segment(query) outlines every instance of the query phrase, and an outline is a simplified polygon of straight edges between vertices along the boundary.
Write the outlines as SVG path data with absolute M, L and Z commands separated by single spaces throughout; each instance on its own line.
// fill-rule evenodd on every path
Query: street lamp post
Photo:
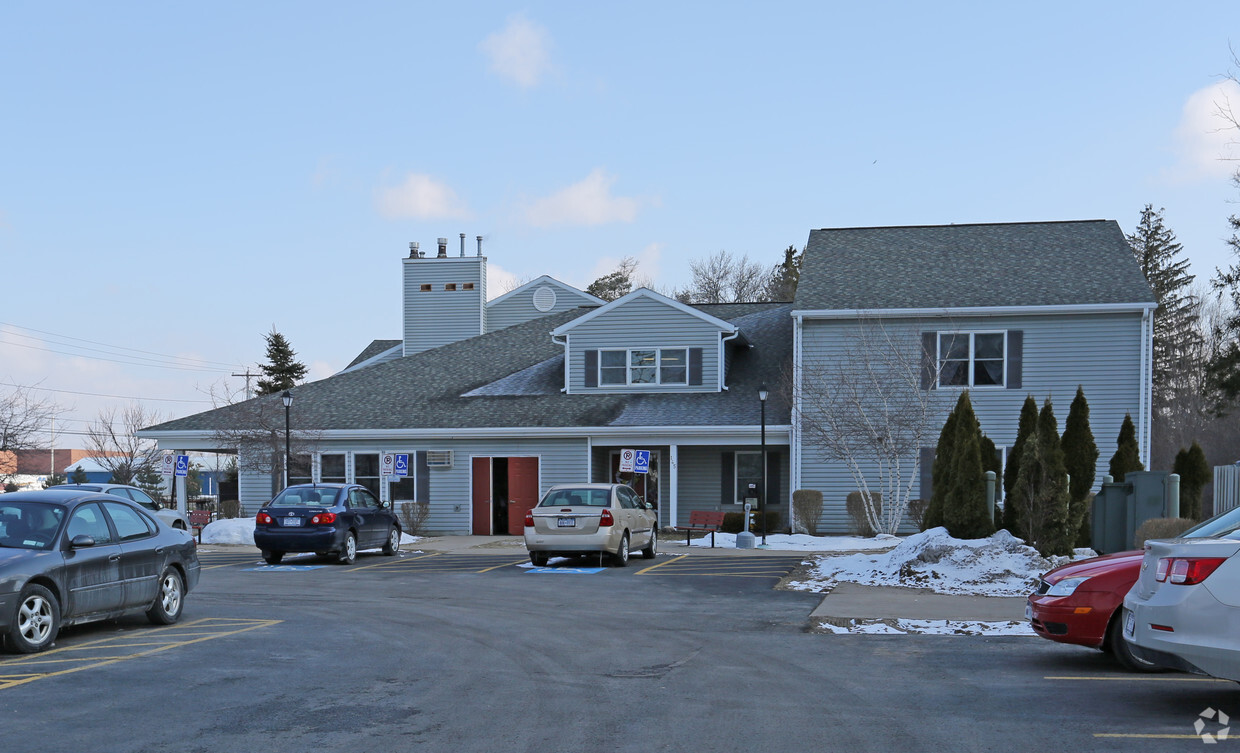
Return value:
M 762 545 L 766 546 L 767 526 L 766 510 L 768 488 L 767 477 L 767 458 L 765 432 L 765 404 L 769 393 L 764 382 L 759 387 L 758 394 L 761 407 L 761 452 L 762 474 L 762 494 L 760 507 L 762 522 Z
M 283 486 L 287 489 L 289 482 L 290 440 L 290 409 L 293 399 L 291 392 L 285 389 L 281 397 L 283 405 L 285 409 L 285 447 L 283 469 Z

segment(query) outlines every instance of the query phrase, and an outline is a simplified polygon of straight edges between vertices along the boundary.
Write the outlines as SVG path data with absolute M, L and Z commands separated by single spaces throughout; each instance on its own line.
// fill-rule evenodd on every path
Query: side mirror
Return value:
M 87 548 L 95 546 L 95 541 L 92 536 L 84 534 L 80 534 L 72 538 L 71 545 L 74 548 Z

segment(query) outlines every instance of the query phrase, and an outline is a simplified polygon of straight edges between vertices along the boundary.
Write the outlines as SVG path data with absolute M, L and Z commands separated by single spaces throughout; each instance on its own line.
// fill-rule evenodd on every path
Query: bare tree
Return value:
M 0 451 L 13 451 L 34 448 L 43 444 L 43 437 L 59 408 L 48 399 L 33 397 L 30 387 L 16 386 L 7 394 L 0 398 Z M 12 473 L 0 474 L 0 480 L 10 480 Z
M 689 288 L 680 296 L 693 303 L 755 302 L 764 300 L 771 286 L 771 271 L 744 255 L 737 257 L 726 251 L 722 250 L 704 260 L 694 260 L 690 262 L 692 280 Z
M 879 320 L 859 319 L 837 349 L 827 352 L 807 348 L 803 358 L 804 366 L 794 387 L 794 404 L 804 444 L 828 460 L 842 462 L 860 492 L 866 521 L 874 532 L 895 534 L 902 523 L 919 481 L 920 449 L 933 445 L 942 402 L 939 390 L 922 388 L 924 353 L 915 321 L 892 326 Z
M 134 403 L 123 409 L 113 408 L 101 410 L 97 420 L 87 428 L 86 444 L 100 466 L 110 472 L 113 483 L 132 484 L 139 473 L 146 468 L 155 467 L 160 454 L 155 441 L 138 438 L 137 430 L 162 422 L 166 418 L 154 411 L 149 411 L 140 404 Z
M 238 403 L 227 402 L 232 396 L 226 392 L 212 392 L 212 399 L 222 399 L 231 407 L 226 427 L 212 432 L 212 439 L 222 451 L 236 451 L 237 466 L 250 472 L 271 475 L 273 479 L 283 478 L 285 443 L 285 410 L 281 401 L 274 396 L 261 397 Z M 319 452 L 322 432 L 289 426 L 288 445 L 292 469 L 296 472 L 298 459 Z

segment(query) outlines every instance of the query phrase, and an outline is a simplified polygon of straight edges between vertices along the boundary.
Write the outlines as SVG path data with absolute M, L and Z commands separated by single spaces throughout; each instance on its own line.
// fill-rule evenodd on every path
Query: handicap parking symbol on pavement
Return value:
M 291 565 L 265 565 L 250 568 L 246 568 L 242 571 L 253 572 L 299 572 L 320 569 L 325 566 Z
M 525 571 L 529 573 L 545 574 L 549 573 L 562 574 L 595 574 L 603 571 L 607 568 L 581 568 L 559 567 L 534 567 Z

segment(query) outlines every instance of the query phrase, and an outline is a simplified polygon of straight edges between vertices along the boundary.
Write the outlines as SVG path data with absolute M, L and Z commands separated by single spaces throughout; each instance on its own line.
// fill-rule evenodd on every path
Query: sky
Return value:
M 401 337 L 401 263 L 412 240 L 431 250 L 442 236 L 454 253 L 464 232 L 471 255 L 483 235 L 491 297 L 544 274 L 582 288 L 632 255 L 639 277 L 667 290 L 690 282 L 690 262 L 724 251 L 772 266 L 790 244 L 802 248 L 812 228 L 1112 218 L 1130 233 L 1146 203 L 1162 209 L 1201 283 L 1235 260 L 1225 243 L 1240 191 L 1231 181 L 1240 149 L 1214 112 L 1221 102 L 1240 108 L 1232 48 L 1240 50 L 1240 4 L 1228 2 L 987 4 L 933 3 L 454 3 L 376 2 L 52 3 L 11 0 L 0 6 L 0 397 L 19 385 L 59 406 L 56 447 L 82 447 L 81 431 L 103 411 L 136 404 L 169 419 L 211 408 L 211 393 L 237 392 L 264 357 L 264 333 L 281 331 L 317 380 L 344 368 L 371 340 Z

